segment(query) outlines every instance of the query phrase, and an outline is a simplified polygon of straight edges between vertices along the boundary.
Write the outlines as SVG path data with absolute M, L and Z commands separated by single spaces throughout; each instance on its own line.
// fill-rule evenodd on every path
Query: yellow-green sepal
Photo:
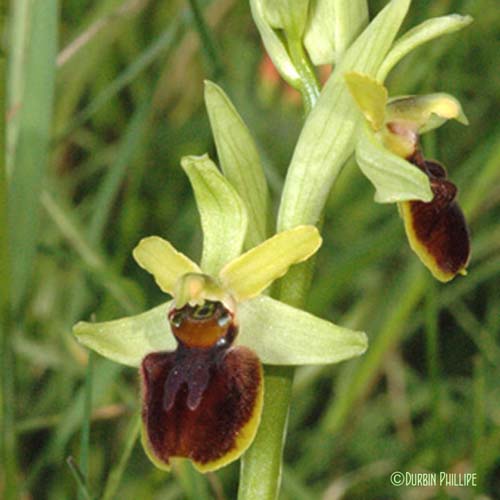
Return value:
M 171 332 L 167 316 L 168 311 L 172 303 L 168 302 L 140 314 L 115 320 L 97 323 L 89 322 L 78 322 L 73 328 L 74 335 L 81 344 L 114 361 L 129 366 L 138 367 L 145 356 L 152 352 L 174 350 L 177 344 Z
M 266 296 L 260 296 L 240 304 L 239 313 L 241 329 L 237 342 L 250 348 L 257 354 L 263 363 L 278 365 L 300 365 L 336 363 L 362 354 L 367 350 L 368 342 L 365 333 L 341 327 Z
M 245 204 L 248 215 L 248 226 L 245 247 L 250 248 L 257 245 L 266 239 L 268 233 L 267 228 L 269 216 L 269 196 L 267 183 L 257 147 L 246 125 L 229 98 L 219 86 L 212 82 L 206 80 L 204 96 L 221 168 L 226 178 L 236 190 Z
M 368 125 L 364 123 L 360 130 L 356 150 L 356 161 L 361 170 L 374 186 L 376 190 L 374 200 L 379 203 L 391 203 L 409 200 L 419 200 L 427 202 L 431 201 L 433 196 L 428 177 L 424 172 L 402 158 L 393 153 L 383 146 Z
M 201 156 L 188 156 L 182 158 L 181 164 L 189 178 L 194 191 L 197 205 L 200 215 L 203 233 L 203 248 L 201 266 L 204 272 L 214 275 L 229 261 L 233 259 L 241 253 L 247 230 L 247 215 L 245 205 L 235 189 L 221 173 L 207 155 Z

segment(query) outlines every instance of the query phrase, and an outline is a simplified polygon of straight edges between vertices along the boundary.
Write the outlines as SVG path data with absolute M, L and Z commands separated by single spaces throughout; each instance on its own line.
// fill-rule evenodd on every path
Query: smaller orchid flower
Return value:
M 420 134 L 439 127 L 447 120 L 453 118 L 466 125 L 467 120 L 458 101 L 450 95 L 442 93 L 422 96 L 406 96 L 389 99 L 386 88 L 371 77 L 353 72 L 344 76 L 350 92 L 366 119 L 356 147 L 356 158 L 359 166 L 376 188 L 375 202 L 398 202 L 410 246 L 436 279 L 443 282 L 451 280 L 458 274 L 465 274 L 470 254 L 469 232 L 464 216 L 456 200 L 457 188 L 447 177 L 446 169 L 437 161 L 424 159 L 419 142 Z
M 238 458 L 250 445 L 258 429 L 263 403 L 263 373 L 261 363 L 294 365 L 337 362 L 364 353 L 367 343 L 365 334 L 339 327 L 262 294 L 274 280 L 284 275 L 291 265 L 304 261 L 316 252 L 321 243 L 321 237 L 314 226 L 300 226 L 281 232 L 241 254 L 247 230 L 246 209 L 239 195 L 207 157 L 187 157 L 181 162 L 192 183 L 200 212 L 204 234 L 204 244 L 201 267 L 179 252 L 167 241 L 157 236 L 142 239 L 132 253 L 138 264 L 152 275 L 161 290 L 172 296 L 172 300 L 140 315 L 102 323 L 78 323 L 73 330 L 80 342 L 112 360 L 140 368 L 142 392 L 142 440 L 147 455 L 160 469 L 169 469 L 172 460 L 183 458 L 191 460 L 197 469 L 204 472 L 216 469 Z

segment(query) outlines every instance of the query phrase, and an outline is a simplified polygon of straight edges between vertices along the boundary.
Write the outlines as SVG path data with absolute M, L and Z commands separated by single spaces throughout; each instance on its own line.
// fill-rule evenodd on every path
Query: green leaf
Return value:
M 317 229 L 312 226 L 299 226 L 293 229 L 281 232 L 245 253 L 225 266 L 220 272 L 219 277 L 224 287 L 229 290 L 236 300 L 241 301 L 256 296 L 269 286 L 272 282 L 286 273 L 291 265 L 304 261 L 316 252 L 322 241 Z
M 250 248 L 257 245 L 266 239 L 268 234 L 267 225 L 269 206 L 269 197 L 267 184 L 259 155 L 254 141 L 248 129 L 232 103 L 222 89 L 214 83 L 206 81 L 204 96 L 222 170 L 225 176 L 234 187 L 245 204 L 249 218 L 246 240 L 246 246 Z
M 241 328 L 237 342 L 254 350 L 263 363 L 281 365 L 296 365 L 334 363 L 363 354 L 368 346 L 366 334 L 337 326 L 327 321 L 268 297 L 260 296 L 240 304 L 239 313 Z
M 203 250 L 201 264 L 202 269 L 208 274 L 216 275 L 225 264 L 240 255 L 246 235 L 247 227 L 247 215 L 244 203 L 228 180 L 223 176 L 208 156 L 204 155 L 199 157 L 191 156 L 182 158 L 181 164 L 189 178 L 194 191 L 203 230 Z
M 473 20 L 471 16 L 463 16 L 456 14 L 452 14 L 427 20 L 407 32 L 394 44 L 377 73 L 377 79 L 383 81 L 398 62 L 411 51 L 427 42 L 443 35 L 458 31 L 470 24 Z
M 409 7 L 409 0 L 393 0 L 377 16 L 346 52 L 324 88 L 316 105 L 309 115 L 299 138 L 288 172 L 283 192 L 278 219 L 278 229 L 282 230 L 302 224 L 316 224 L 319 220 L 332 185 L 345 162 L 354 151 L 354 132 L 362 118 L 349 93 L 343 75 L 350 70 L 374 76 L 391 45 Z
M 287 82 L 295 88 L 300 82 L 299 74 L 293 63 L 283 42 L 270 25 L 265 17 L 264 12 L 263 0 L 250 0 L 250 5 L 253 18 L 256 24 L 265 47 L 274 64 L 280 73 Z
M 116 320 L 98 323 L 80 322 L 73 327 L 73 332 L 80 343 L 113 361 L 130 366 L 138 367 L 145 356 L 151 352 L 175 350 L 177 343 L 171 332 L 167 316 L 171 302 L 168 302 L 138 315 L 121 318 Z
M 386 87 L 374 79 L 366 75 L 355 72 L 345 73 L 345 79 L 350 92 L 352 96 L 363 113 L 365 117 L 371 124 L 374 130 L 378 130 L 383 126 L 388 98 L 388 93 Z
M 158 236 L 150 236 L 140 240 L 139 244 L 133 249 L 133 257 L 140 266 L 152 275 L 161 290 L 172 295 L 176 284 L 179 278 L 185 274 L 190 273 L 200 273 L 201 271 L 199 267 L 185 255 L 177 251 L 169 242 Z
M 356 160 L 363 174 L 369 179 L 376 189 L 375 201 L 379 203 L 390 203 L 411 200 L 421 200 L 427 202 L 431 201 L 433 197 L 428 178 L 424 172 L 402 158 L 392 153 L 381 144 L 366 124 L 360 133 L 356 149 Z

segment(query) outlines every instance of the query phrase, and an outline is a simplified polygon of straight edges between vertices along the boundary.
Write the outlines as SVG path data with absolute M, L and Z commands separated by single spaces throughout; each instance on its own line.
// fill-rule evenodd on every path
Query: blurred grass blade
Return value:
M 214 80 L 220 80 L 224 72 L 224 67 L 218 50 L 210 29 L 205 20 L 198 0 L 189 0 L 189 2 L 193 16 L 195 26 L 199 34 L 202 48 L 211 69 L 211 74 Z
M 184 10 L 176 16 L 168 26 L 151 45 L 146 48 L 135 61 L 131 64 L 90 102 L 57 137 L 56 140 L 60 140 L 84 123 L 98 111 L 113 99 L 115 95 L 128 85 L 143 71 L 157 59 L 160 55 L 174 47 L 176 42 L 185 26 L 185 22 L 186 16 Z
M 18 498 L 17 481 L 18 476 L 14 409 L 15 405 L 14 365 L 12 348 L 11 323 L 10 282 L 10 260 L 8 238 L 8 231 L 1 229 L 0 234 L 0 371 L 0 474 L 3 484 L 0 484 L 0 495 L 7 500 L 13 500 Z M 0 125 L 0 227 L 5 229 L 8 223 L 7 204 L 7 177 L 5 147 L 5 120 L 1 119 Z M 6 82 L 5 78 L 6 60 L 0 53 L 0 116 L 4 117 L 6 110 Z M 2 16 L 0 29 L 4 27 Z M 1 17 L 4 12 L 0 12 Z
M 269 197 L 267 184 L 262 165 L 256 145 L 246 125 L 228 97 L 221 88 L 212 82 L 206 81 L 204 96 L 212 130 L 216 144 L 221 168 L 227 178 L 235 188 L 245 203 L 249 217 L 246 244 L 246 248 L 252 248 L 266 239 L 268 231 L 267 224 L 269 213 Z
M 100 282 L 123 308 L 126 312 L 131 314 L 137 312 L 137 306 L 134 300 L 128 292 L 123 286 L 124 280 L 113 272 L 111 266 L 107 266 L 106 262 L 100 253 L 95 250 L 93 246 L 89 244 L 83 230 L 74 218 L 70 210 L 66 209 L 46 191 L 41 196 L 43 206 L 65 239 L 69 242 L 76 252 L 81 258 L 83 262 L 92 272 L 97 281 Z
M 18 309 L 23 299 L 28 287 L 35 257 L 40 215 L 40 196 L 44 174 L 48 163 L 49 143 L 54 95 L 55 73 L 56 66 L 58 9 L 57 0 L 35 1 L 29 11 L 30 21 L 22 26 L 29 27 L 25 54 L 17 50 L 15 55 L 24 57 L 25 67 L 23 71 L 22 94 L 19 111 L 19 127 L 17 141 L 15 148 L 9 187 L 9 231 L 12 254 L 12 301 L 14 309 Z
M 114 161 L 109 167 L 107 175 L 100 186 L 93 203 L 93 212 L 89 226 L 88 234 L 90 243 L 96 244 L 101 240 L 103 231 L 108 222 L 115 198 L 131 164 L 134 156 L 144 135 L 148 120 L 147 120 L 151 107 L 151 99 L 146 99 L 133 115 L 122 138 Z
M 391 70 L 401 59 L 417 47 L 443 35 L 455 32 L 467 26 L 473 21 L 472 17 L 454 14 L 440 17 L 427 20 L 410 30 L 397 40 L 387 55 L 377 74 L 377 79 L 383 82 Z
M 69 456 L 66 461 L 66 462 L 69 467 L 78 486 L 79 494 L 79 498 L 86 500 L 92 500 L 92 498 L 88 491 L 85 476 L 81 469 L 75 461 L 73 457 Z
M 121 455 L 118 461 L 109 473 L 105 488 L 102 496 L 102 500 L 113 500 L 115 497 L 119 486 L 132 452 L 135 444 L 139 436 L 139 432 L 141 427 L 141 419 L 140 415 L 136 415 L 132 419 L 126 434 L 126 441 Z
M 8 111 L 8 116 L 5 112 L 2 117 L 6 116 L 9 123 L 7 131 L 7 142 L 6 167 L 9 174 L 12 172 L 13 167 L 14 153 L 19 127 L 19 110 L 22 98 L 22 91 L 24 87 L 24 72 L 26 68 L 25 60 L 24 62 L 28 34 L 29 8 L 29 0 L 17 0 L 10 2 L 10 17 L 9 21 L 10 27 L 10 45 L 9 49 L 10 54 L 7 78 L 7 94 L 8 104 L 5 111 Z M 2 84 L 5 85 L 4 71 L 2 71 Z M 2 24 L 2 33 L 5 33 L 3 22 Z
M 84 406 L 82 428 L 80 442 L 80 470 L 86 483 L 88 483 L 89 461 L 90 435 L 90 430 L 92 406 L 92 389 L 93 363 L 94 355 L 92 351 L 90 351 L 88 357 L 84 391 Z M 80 488 L 79 496 L 79 500 L 85 499 L 85 493 Z

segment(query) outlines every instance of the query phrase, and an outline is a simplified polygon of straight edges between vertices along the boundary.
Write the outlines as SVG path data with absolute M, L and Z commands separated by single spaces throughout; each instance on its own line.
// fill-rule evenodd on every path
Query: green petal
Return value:
M 286 48 L 282 41 L 270 25 L 265 17 L 264 12 L 263 0 L 250 0 L 250 5 L 253 18 L 256 24 L 265 47 L 274 64 L 280 73 L 290 85 L 295 86 L 300 79 L 299 75 L 289 56 Z
M 203 233 L 203 249 L 201 267 L 206 274 L 216 275 L 223 266 L 241 253 L 247 230 L 247 216 L 244 204 L 234 188 L 220 172 L 208 156 L 204 155 L 199 157 L 191 156 L 182 158 L 181 163 L 191 182 L 200 214 Z
M 133 251 L 133 256 L 138 265 L 153 275 L 156 282 L 161 290 L 172 295 L 177 280 L 183 275 L 187 273 L 200 273 L 201 271 L 197 264 L 192 261 L 186 256 L 175 249 L 169 242 L 158 236 L 150 236 L 142 239 Z
M 279 233 L 232 261 L 221 270 L 219 277 L 224 287 L 228 289 L 236 299 L 240 301 L 256 296 L 269 286 L 272 282 L 286 273 L 291 265 L 304 261 L 317 251 L 322 241 L 317 229 L 312 226 L 299 226 L 293 229 Z
M 311 3 L 308 25 L 304 37 L 304 44 L 312 61 L 316 65 L 335 63 L 359 34 L 366 26 L 368 22 L 368 10 L 366 0 L 352 0 L 348 1 L 342 0 L 316 0 Z
M 362 332 L 354 331 L 337 326 L 325 320 L 320 319 L 310 314 L 265 296 L 260 296 L 240 304 L 239 314 L 241 329 L 237 342 L 254 350 L 264 364 L 293 365 L 334 363 L 364 354 L 368 343 L 366 335 Z
M 98 323 L 80 322 L 73 327 L 73 332 L 80 343 L 93 350 L 105 357 L 119 363 L 131 366 L 138 367 L 145 356 L 152 352 L 175 350 L 177 344 L 171 332 L 167 316 L 171 301 L 138 315 L 123 318 L 111 321 Z
M 232 103 L 222 89 L 213 82 L 205 81 L 205 101 L 213 133 L 222 170 L 225 176 L 236 190 L 244 202 L 249 216 L 246 244 L 249 248 L 257 245 L 267 238 L 267 225 L 269 206 L 268 187 L 256 145 L 248 129 Z
M 436 93 L 418 96 L 411 96 L 395 97 L 390 99 L 386 111 L 386 122 L 403 121 L 413 123 L 420 134 L 437 128 L 450 119 L 455 119 L 464 125 L 468 125 L 468 121 L 463 111 L 459 101 L 451 95 L 444 93 Z
M 384 81 L 391 69 L 405 56 L 410 52 L 419 46 L 431 40 L 446 34 L 452 33 L 463 28 L 472 22 L 472 17 L 454 14 L 427 20 L 410 30 L 397 40 L 393 47 L 387 55 L 377 74 L 377 80 Z
M 375 201 L 379 203 L 390 203 L 408 200 L 421 200 L 427 202 L 432 200 L 433 196 L 427 175 L 422 171 L 402 158 L 392 153 L 381 144 L 366 124 L 361 131 L 356 150 L 356 160 L 364 175 L 369 179 L 376 189 Z
M 409 0 L 393 0 L 377 16 L 346 52 L 322 91 L 317 103 L 309 115 L 302 130 L 288 171 L 279 212 L 278 229 L 282 230 L 302 224 L 316 224 L 319 220 L 332 184 L 347 159 L 352 155 L 354 147 L 354 132 L 362 118 L 349 93 L 344 80 L 344 73 L 354 71 L 374 76 L 391 45 L 409 6 Z
M 377 81 L 372 77 L 355 72 L 345 73 L 346 83 L 352 96 L 368 121 L 370 122 L 374 130 L 379 130 L 383 125 L 385 117 L 385 109 L 388 99 L 388 93 L 386 87 Z

